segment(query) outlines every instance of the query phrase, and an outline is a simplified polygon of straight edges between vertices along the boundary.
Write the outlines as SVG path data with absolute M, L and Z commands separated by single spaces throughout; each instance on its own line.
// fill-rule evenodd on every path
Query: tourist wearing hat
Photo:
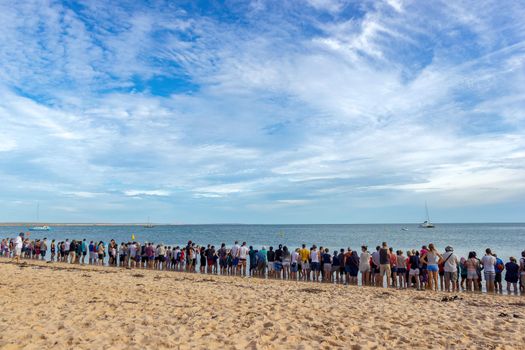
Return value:
M 444 266 L 444 271 L 445 291 L 451 292 L 458 292 L 457 285 L 458 275 L 457 270 L 459 261 L 457 256 L 454 254 L 454 250 L 452 246 L 447 246 L 443 255 L 442 259 Z

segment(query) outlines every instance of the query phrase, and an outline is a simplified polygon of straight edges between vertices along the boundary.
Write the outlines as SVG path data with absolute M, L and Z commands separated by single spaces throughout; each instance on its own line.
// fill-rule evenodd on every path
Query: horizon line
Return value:
M 85 222 L 58 222 L 54 223 L 42 222 L 0 222 L 0 227 L 19 226 L 45 225 L 52 226 L 134 226 L 142 226 L 146 225 L 161 226 L 187 226 L 210 225 L 279 225 L 283 226 L 286 225 L 419 225 L 419 222 L 391 222 L 375 223 L 371 222 L 355 223 L 151 223 L 142 222 L 132 223 L 121 222 L 123 223 Z M 525 222 L 509 221 L 495 221 L 491 222 L 434 222 L 432 223 L 442 225 L 459 224 L 525 224 Z

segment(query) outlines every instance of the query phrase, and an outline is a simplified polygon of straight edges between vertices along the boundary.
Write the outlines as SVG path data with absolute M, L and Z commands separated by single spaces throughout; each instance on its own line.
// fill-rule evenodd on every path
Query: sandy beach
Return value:
M 239 278 L 234 277 L 73 265 L 30 261 L 18 266 L 0 259 L 0 349 L 94 349 L 136 349 L 153 348 L 198 349 L 329 349 L 334 348 L 357 349 L 389 348 L 522 349 L 525 345 L 525 298 L 501 295 L 459 294 L 457 299 L 446 301 L 442 299 L 456 295 L 437 292 L 400 291 L 387 289 Z

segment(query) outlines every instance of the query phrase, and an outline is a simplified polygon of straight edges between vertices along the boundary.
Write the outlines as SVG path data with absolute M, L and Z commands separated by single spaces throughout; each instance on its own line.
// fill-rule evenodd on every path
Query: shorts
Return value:
M 207 262 L 208 266 L 212 266 L 216 264 L 215 263 L 213 259 L 207 259 Z
M 98 258 L 99 260 L 103 260 L 104 258 L 104 254 L 98 254 Z
M 302 262 L 301 264 L 301 268 L 302 270 L 306 270 L 310 269 L 310 264 L 307 262 Z
M 511 276 L 507 274 L 506 274 L 505 278 L 506 282 L 511 283 L 518 283 L 518 277 L 517 275 Z
M 406 268 L 397 268 L 397 273 L 400 274 L 406 274 L 406 270 L 407 272 Z
M 311 265 L 311 270 L 314 271 L 320 271 L 320 263 L 318 262 L 312 262 Z
M 221 258 L 220 257 L 219 262 L 220 267 L 225 268 L 227 267 L 227 262 L 226 258 Z
M 274 262 L 268 262 L 268 271 L 270 272 L 275 270 L 275 267 Z
M 349 267 L 349 271 L 348 272 L 351 277 L 357 277 L 358 273 L 358 267 L 356 266 L 347 266 Z
M 477 272 L 475 271 L 467 271 L 467 279 L 477 280 L 479 278 Z
M 397 273 L 398 271 L 397 267 L 393 266 L 391 266 L 391 272 L 393 273 Z
M 427 270 L 431 272 L 438 272 L 439 268 L 438 269 L 438 265 L 427 265 Z
M 388 275 L 390 275 L 391 271 L 391 267 L 390 264 L 381 264 L 380 267 L 380 271 L 379 271 L 381 276 Z
M 292 263 L 291 266 L 291 272 L 298 272 L 298 264 L 296 263 Z
M 86 250 L 85 252 L 84 250 L 82 253 L 83 256 L 86 256 L 87 254 Z
M 246 259 L 244 259 L 240 258 L 238 262 L 239 265 L 243 267 L 244 267 L 248 264 L 247 263 Z
M 275 271 L 280 272 L 282 270 L 283 266 L 284 265 L 280 262 L 276 262 L 275 261 L 274 266 Z
M 46 254 L 46 251 L 41 251 L 40 255 L 42 255 L 40 256 L 44 258 Z
M 16 248 L 15 251 L 15 256 L 21 256 L 21 248 Z
M 495 282 L 500 283 L 502 282 L 502 273 L 500 272 L 496 272 L 495 278 Z
M 233 266 L 237 267 L 235 266 L 237 266 L 239 262 L 239 257 L 238 259 L 237 257 L 233 259 Z
M 264 271 L 266 267 L 266 262 L 262 261 L 257 264 L 257 269 L 260 271 Z
M 496 273 L 494 272 L 488 272 L 486 271 L 484 272 L 485 278 L 486 281 L 490 281 L 494 282 L 495 281 L 495 277 Z
M 361 273 L 363 273 L 370 272 L 371 268 L 370 269 L 370 265 L 363 265 L 362 267 L 361 265 L 359 269 Z
M 332 271 L 332 267 L 331 263 L 324 263 L 323 266 L 323 270 L 326 272 L 330 273 Z
M 456 282 L 458 279 L 457 272 L 449 272 L 445 271 L 444 274 L 445 280 L 449 280 L 453 282 Z
M 409 276 L 415 276 L 419 275 L 420 272 L 418 268 L 414 269 L 410 269 L 409 272 Z
M 290 267 L 291 265 L 289 261 L 284 261 L 283 263 L 282 261 L 282 266 L 283 268 Z

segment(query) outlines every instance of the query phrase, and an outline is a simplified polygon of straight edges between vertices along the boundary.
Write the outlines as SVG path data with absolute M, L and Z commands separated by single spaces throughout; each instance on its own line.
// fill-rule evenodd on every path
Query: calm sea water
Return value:
M 213 244 L 217 246 L 224 241 L 230 248 L 235 240 L 244 241 L 258 249 L 263 245 L 275 247 L 281 243 L 291 248 L 299 247 L 302 243 L 327 247 L 332 250 L 349 247 L 357 249 L 363 244 L 368 245 L 370 250 L 384 241 L 396 249 L 406 250 L 420 247 L 425 244 L 434 243 L 441 253 L 447 245 L 453 246 L 457 255 L 464 256 L 473 249 L 480 257 L 488 246 L 506 261 L 511 256 L 518 257 L 525 248 L 525 224 L 499 224 L 437 224 L 435 229 L 423 229 L 414 224 L 312 225 L 193 225 L 159 226 L 152 228 L 121 226 L 80 226 L 52 227 L 51 231 L 43 232 L 34 231 L 30 234 L 32 238 L 44 238 L 60 240 L 70 239 L 83 239 L 107 242 L 114 238 L 118 243 L 130 241 L 133 233 L 136 240 L 141 242 L 145 241 L 170 245 L 185 245 L 190 239 L 200 245 Z M 0 237 L 14 237 L 18 232 L 27 231 L 27 227 L 0 227 Z

